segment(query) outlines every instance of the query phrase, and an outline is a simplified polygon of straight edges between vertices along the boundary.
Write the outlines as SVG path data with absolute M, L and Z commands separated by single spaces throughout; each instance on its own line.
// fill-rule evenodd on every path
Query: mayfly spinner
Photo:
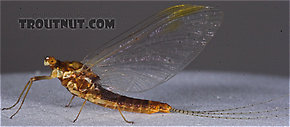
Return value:
M 69 106 L 75 96 L 81 97 L 84 101 L 79 112 L 73 122 L 77 120 L 86 102 L 89 101 L 95 104 L 105 107 L 118 110 L 125 121 L 129 123 L 134 123 L 126 120 L 120 111 L 125 111 L 150 114 L 159 112 L 166 113 L 172 113 L 176 112 L 196 116 L 213 118 L 236 119 L 255 119 L 259 117 L 235 117 L 215 116 L 218 115 L 232 115 L 236 113 L 219 113 L 225 111 L 244 108 L 247 106 L 231 109 L 207 111 L 187 111 L 173 108 L 168 104 L 160 102 L 147 100 L 137 99 L 120 95 L 110 90 L 133 92 L 143 91 L 154 87 L 170 79 L 195 59 L 205 46 L 212 38 L 221 24 L 223 16 L 223 12 L 219 10 L 206 6 L 186 5 L 177 5 L 168 8 L 148 18 L 132 28 L 108 42 L 107 44 L 95 53 L 90 54 L 81 62 L 63 62 L 50 56 L 45 58 L 44 65 L 50 67 L 52 71 L 50 76 L 37 76 L 30 79 L 24 88 L 15 104 L 8 108 L 3 108 L 2 110 L 10 109 L 16 106 L 24 93 L 24 97 L 19 108 L 10 118 L 14 116 L 19 112 L 34 81 L 57 78 L 60 80 L 62 85 L 73 95 L 68 105 Z M 255 112 L 245 112 L 239 114 L 247 114 Z

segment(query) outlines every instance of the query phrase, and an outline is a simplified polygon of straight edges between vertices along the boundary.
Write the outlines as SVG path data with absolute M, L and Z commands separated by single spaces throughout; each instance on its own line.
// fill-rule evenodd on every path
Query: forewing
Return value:
M 167 9 L 145 20 L 138 25 L 117 37 L 97 52 L 87 56 L 83 62 L 97 74 L 101 77 L 100 83 L 104 86 L 113 90 L 134 92 L 147 90 L 168 80 L 180 71 L 196 58 L 196 57 L 215 34 L 222 21 L 223 13 L 220 11 L 209 7 L 188 5 L 178 5 Z

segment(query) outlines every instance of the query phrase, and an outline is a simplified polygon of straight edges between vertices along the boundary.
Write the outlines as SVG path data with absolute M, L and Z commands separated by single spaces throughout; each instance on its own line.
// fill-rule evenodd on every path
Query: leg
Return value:
M 49 76 L 37 76 L 35 77 L 34 77 L 30 79 L 21 93 L 16 103 L 10 107 L 8 108 L 4 108 L 1 110 L 6 110 L 10 109 L 14 107 L 19 103 L 20 99 L 22 96 L 28 85 L 28 88 L 25 94 L 20 106 L 16 112 L 10 117 L 10 119 L 18 113 L 22 106 L 29 91 L 33 82 L 38 80 L 51 79 L 53 78 Z
M 133 123 L 135 122 L 131 121 L 126 120 L 126 119 L 121 112 L 120 107 L 118 105 L 118 110 L 125 122 L 126 121 L 128 123 L 134 124 Z
M 87 100 L 85 100 L 82 105 L 80 110 L 77 116 L 74 120 L 73 122 L 75 122 L 78 118 L 85 104 Z
M 74 98 L 76 96 L 74 95 L 73 95 L 69 103 L 70 104 L 68 104 L 64 107 L 69 107 L 69 106 Z
M 8 110 L 16 106 L 19 102 L 23 94 L 27 87 L 30 82 L 29 80 L 28 82 L 25 86 L 18 99 L 15 104 L 10 107 L 6 108 L 2 108 L 2 110 Z

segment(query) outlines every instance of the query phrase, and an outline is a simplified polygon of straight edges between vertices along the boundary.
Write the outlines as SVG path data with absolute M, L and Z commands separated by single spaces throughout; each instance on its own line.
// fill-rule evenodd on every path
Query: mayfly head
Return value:
M 45 57 L 44 61 L 44 65 L 47 66 L 52 66 L 50 67 L 54 66 L 56 66 L 54 65 L 58 62 L 57 61 L 54 57 L 50 56 L 46 56 L 48 57 Z

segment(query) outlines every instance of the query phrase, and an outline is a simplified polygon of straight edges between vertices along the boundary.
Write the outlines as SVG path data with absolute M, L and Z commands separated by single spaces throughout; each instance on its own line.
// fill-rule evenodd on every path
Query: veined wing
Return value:
M 223 16 L 223 12 L 210 7 L 190 5 L 177 5 L 166 9 L 150 17 L 112 40 L 103 47 L 102 47 L 95 53 L 88 55 L 83 61 L 85 65 L 94 70 L 95 73 L 99 75 L 101 84 L 115 90 L 134 92 L 147 90 L 168 80 L 192 62 L 214 35 L 221 24 Z

